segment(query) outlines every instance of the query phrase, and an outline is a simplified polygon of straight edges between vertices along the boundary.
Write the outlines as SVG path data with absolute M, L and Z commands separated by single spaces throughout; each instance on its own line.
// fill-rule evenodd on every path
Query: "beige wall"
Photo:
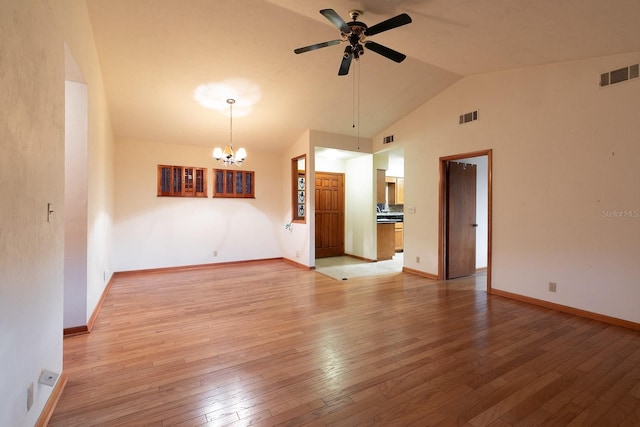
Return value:
M 394 134 L 397 141 L 403 141 L 405 154 L 405 208 L 415 207 L 417 213 L 405 215 L 405 266 L 433 274 L 437 273 L 438 211 L 438 158 L 442 156 L 493 148 L 493 288 L 640 323 L 639 299 L 640 264 L 636 261 L 640 248 L 640 192 L 637 188 L 640 176 L 637 160 L 640 156 L 640 79 L 604 88 L 598 86 L 600 73 L 638 62 L 640 53 L 636 53 L 467 77 L 458 82 L 380 135 Z M 458 125 L 458 115 L 479 109 L 479 121 Z M 548 281 L 557 282 L 557 293 L 548 293 Z M 607 216 L 607 212 L 629 212 L 623 217 Z M 416 256 L 421 256 L 421 264 L 415 262 Z
M 64 59 L 63 40 L 52 21 L 47 1 L 4 0 L 0 17 L 0 168 L 3 200 L 0 206 L 0 364 L 3 369 L 0 385 L 0 426 L 29 426 L 35 423 L 52 389 L 38 384 L 39 371 L 44 368 L 57 372 L 62 371 L 62 328 L 64 228 Z M 27 412 L 27 386 L 34 383 L 34 405 Z M 51 221 L 47 221 L 47 203 L 53 203 L 54 212 Z
M 283 153 L 280 162 L 282 172 L 281 191 L 281 215 L 280 219 L 281 227 L 279 234 L 282 244 L 282 256 L 304 266 L 313 266 L 314 262 L 311 248 L 314 248 L 314 235 L 311 231 L 313 217 L 307 216 L 305 223 L 291 223 L 293 217 L 291 193 L 292 189 L 291 176 L 291 159 L 306 154 L 307 184 L 307 193 L 312 195 L 314 158 L 310 153 L 309 131 L 307 131 Z M 307 197 L 306 213 L 312 212 L 313 206 L 311 202 L 312 198 Z M 284 227 L 289 224 L 289 228 Z
M 69 48 L 88 84 L 88 136 L 87 295 L 86 318 L 92 313 L 105 285 L 104 270 L 110 270 L 112 190 L 112 139 L 99 65 L 84 1 L 4 0 L 0 17 L 0 40 L 2 53 L 0 63 L 0 129 L 2 182 L 14 184 L 5 187 L 0 212 L 0 269 L 3 273 L 0 283 L 0 365 L 5 368 L 0 386 L 0 426 L 31 426 L 36 422 L 52 390 L 49 386 L 39 385 L 37 381 L 42 369 L 62 372 L 62 360 L 64 236 L 65 120 L 65 42 Z M 34 383 L 34 406 L 27 412 L 27 386 Z M 51 221 L 47 222 L 47 203 L 52 203 L 54 211 Z
M 245 260 L 274 258 L 282 256 L 279 240 L 280 229 L 285 227 L 280 221 L 281 207 L 281 181 L 280 156 L 272 153 L 251 151 L 239 169 L 255 171 L 255 199 L 212 198 L 212 168 L 225 168 L 212 158 L 212 147 L 203 147 L 153 143 L 128 140 L 118 140 L 116 154 L 116 202 L 114 263 L 116 271 L 126 271 Z M 157 197 L 157 168 L 159 164 L 207 168 L 208 198 L 189 198 Z

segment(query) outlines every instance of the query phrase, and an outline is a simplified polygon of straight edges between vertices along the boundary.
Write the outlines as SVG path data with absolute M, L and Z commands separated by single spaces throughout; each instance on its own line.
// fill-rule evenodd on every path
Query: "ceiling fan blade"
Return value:
M 366 36 L 371 36 L 400 26 L 408 24 L 412 22 L 412 20 L 408 14 L 404 13 L 387 20 L 381 22 L 366 29 L 365 32 Z
M 294 53 L 298 54 L 311 51 L 329 46 L 336 45 L 342 42 L 342 40 L 338 39 L 334 40 L 333 40 L 320 43 L 304 47 L 298 48 L 294 50 Z
M 389 59 L 398 63 L 402 62 L 407 56 L 403 54 L 387 47 L 372 41 L 366 41 L 364 46 L 369 49 Z
M 347 34 L 351 32 L 350 28 L 344 20 L 332 9 L 323 9 L 319 12 L 327 19 L 337 28 L 343 33 Z
M 346 75 L 348 74 L 353 57 L 353 53 L 346 53 L 345 51 L 345 54 L 341 62 L 341 63 L 338 74 L 339 76 Z

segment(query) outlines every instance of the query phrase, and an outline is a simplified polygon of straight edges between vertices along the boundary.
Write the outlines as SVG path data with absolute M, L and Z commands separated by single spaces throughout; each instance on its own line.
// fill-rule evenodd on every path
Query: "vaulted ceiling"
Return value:
M 229 136 L 229 116 L 196 103 L 193 95 L 199 84 L 229 82 L 259 90 L 259 100 L 245 117 L 234 110 L 234 145 L 253 150 L 279 150 L 291 144 L 307 129 L 367 137 L 374 136 L 464 76 L 640 50 L 640 0 L 362 0 L 358 1 L 240 0 L 87 0 L 114 130 L 116 138 L 168 143 L 212 146 L 226 143 Z M 372 36 L 372 40 L 408 55 L 403 63 L 395 63 L 369 50 L 352 66 L 348 76 L 337 76 L 344 45 L 332 46 L 297 55 L 292 51 L 296 48 L 339 38 L 339 31 L 318 12 L 331 7 L 347 22 L 350 10 L 364 11 L 359 20 L 370 26 L 401 13 L 409 13 L 413 23 Z M 221 98 L 242 96 L 242 86 L 235 92 Z M 227 114 L 227 104 L 220 107 Z

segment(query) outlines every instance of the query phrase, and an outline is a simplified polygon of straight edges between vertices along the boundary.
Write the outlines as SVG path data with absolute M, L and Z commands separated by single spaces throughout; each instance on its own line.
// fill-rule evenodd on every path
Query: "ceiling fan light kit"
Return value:
M 315 44 L 293 50 L 295 54 L 299 54 L 342 43 L 343 42 L 349 42 L 344 50 L 343 57 L 339 68 L 338 75 L 344 75 L 348 74 L 352 60 L 358 60 L 364 53 L 364 48 L 368 49 L 398 63 L 402 62 L 407 56 L 392 49 L 367 39 L 369 37 L 394 28 L 411 23 L 412 21 L 409 15 L 405 13 L 396 16 L 369 27 L 364 23 L 357 20 L 364 13 L 359 10 L 353 10 L 349 12 L 352 21 L 347 23 L 332 9 L 323 9 L 319 12 L 336 27 L 341 33 L 341 38 Z

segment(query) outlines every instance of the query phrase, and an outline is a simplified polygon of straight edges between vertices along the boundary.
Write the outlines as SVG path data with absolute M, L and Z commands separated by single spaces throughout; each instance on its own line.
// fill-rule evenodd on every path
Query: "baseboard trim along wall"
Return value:
M 345 256 L 347 256 L 360 260 L 367 262 L 377 262 L 377 260 L 364 257 L 352 254 L 345 253 Z
M 289 264 L 305 270 L 315 270 L 315 266 L 310 267 L 303 264 L 287 258 L 280 258 L 284 261 Z
M 491 290 L 491 294 L 527 303 L 545 308 L 599 321 L 610 324 L 640 331 L 640 323 L 633 322 L 576 308 L 538 299 L 517 294 L 492 288 Z
M 233 265 L 262 262 L 277 260 L 288 260 L 280 257 L 278 258 L 271 258 L 250 260 L 234 261 L 215 263 L 200 264 L 192 265 L 168 267 L 162 267 L 156 268 L 115 272 L 113 276 L 126 276 L 142 274 L 157 273 L 173 272 L 186 271 Z
M 68 381 L 68 377 L 63 373 L 61 373 L 60 377 L 54 387 L 52 392 L 39 417 L 34 427 L 46 427 L 48 424 L 56 408 L 58 402 Z
M 80 326 L 72 327 L 68 328 L 64 328 L 63 332 L 63 336 L 66 337 L 78 335 L 85 334 L 90 332 L 88 327 L 87 325 L 84 325 Z
M 434 280 L 438 281 L 438 276 L 433 274 L 410 268 L 406 267 L 403 267 L 402 271 L 404 272 L 413 274 L 424 277 L 428 279 Z

